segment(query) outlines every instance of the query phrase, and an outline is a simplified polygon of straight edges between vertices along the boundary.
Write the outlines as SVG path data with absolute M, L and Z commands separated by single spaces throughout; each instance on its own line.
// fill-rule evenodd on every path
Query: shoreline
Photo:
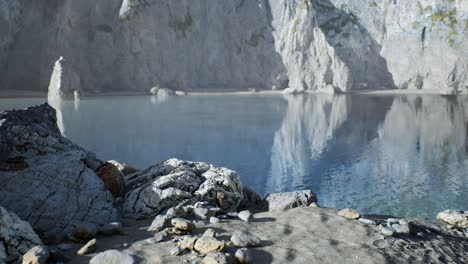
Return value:
M 192 91 L 186 91 L 188 96 L 193 95 L 197 96 L 204 95 L 211 95 L 215 96 L 224 95 L 296 95 L 305 95 L 309 94 L 318 95 L 322 94 L 325 95 L 373 95 L 384 96 L 407 95 L 423 95 L 456 96 L 468 96 L 468 93 L 460 93 L 453 95 L 440 94 L 442 92 L 435 90 L 410 90 L 398 89 L 376 90 L 369 89 L 363 90 L 354 90 L 344 93 L 337 93 L 331 94 L 320 91 L 305 91 L 295 94 L 286 94 L 281 91 L 283 90 L 260 90 L 256 91 L 224 89 L 220 89 L 216 90 L 203 90 L 191 92 Z M 31 98 L 43 98 L 47 99 L 47 92 L 30 91 L 0 90 L 0 99 Z M 83 98 L 119 97 L 130 96 L 154 96 L 147 92 L 141 91 L 111 91 L 113 92 L 108 92 L 92 94 L 84 94 Z

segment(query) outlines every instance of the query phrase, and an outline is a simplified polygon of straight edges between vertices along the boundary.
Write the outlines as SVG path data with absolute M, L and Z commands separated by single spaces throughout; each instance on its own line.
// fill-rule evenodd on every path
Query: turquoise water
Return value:
M 468 149 L 467 141 L 468 119 L 468 97 L 453 98 L 428 95 L 373 96 L 369 95 L 311 95 L 291 96 L 269 95 L 195 95 L 183 97 L 170 97 L 163 100 L 150 97 L 111 97 L 84 99 L 78 103 L 67 101 L 54 105 L 59 111 L 59 127 L 66 136 L 104 159 L 116 159 L 142 168 L 172 157 L 198 161 L 204 161 L 237 170 L 245 184 L 261 194 L 309 188 L 319 196 L 319 205 L 339 208 L 352 207 L 364 213 L 433 218 L 437 212 L 447 209 L 468 209 Z M 23 107 L 44 102 L 43 99 L 0 99 L 0 110 Z

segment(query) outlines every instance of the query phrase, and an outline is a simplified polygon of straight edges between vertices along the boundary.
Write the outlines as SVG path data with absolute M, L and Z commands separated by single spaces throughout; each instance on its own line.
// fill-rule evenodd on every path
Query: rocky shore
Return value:
M 310 190 L 272 194 L 264 198 L 242 185 L 239 175 L 234 171 L 206 163 L 170 159 L 141 170 L 117 161 L 104 161 L 62 136 L 56 124 L 55 110 L 47 104 L 21 110 L 14 110 L 0 113 L 0 234 L 0 263 L 237 263 L 468 263 L 468 211 L 449 210 L 439 213 L 436 220 L 368 215 L 363 215 L 350 208 L 339 210 L 319 207 L 319 198 Z

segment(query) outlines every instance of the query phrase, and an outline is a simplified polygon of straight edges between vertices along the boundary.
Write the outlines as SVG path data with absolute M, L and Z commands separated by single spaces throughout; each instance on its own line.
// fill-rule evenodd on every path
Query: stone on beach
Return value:
M 195 243 L 194 248 L 196 251 L 202 254 L 207 254 L 213 252 L 218 252 L 223 251 L 225 247 L 225 243 L 224 242 L 212 237 L 203 236 L 203 237 L 198 238 Z
M 316 195 L 309 190 L 302 190 L 304 191 L 299 191 L 278 193 L 268 194 L 265 199 L 266 205 L 269 211 L 281 210 L 285 210 L 298 207 L 304 207 L 308 206 L 312 203 L 317 201 Z
M 208 228 L 208 230 L 207 228 L 203 234 L 203 236 L 212 237 L 216 237 L 216 233 L 214 229 L 210 228 Z
M 134 264 L 135 262 L 134 258 L 126 253 L 120 252 L 116 250 L 107 250 L 94 256 L 89 262 L 89 264 Z
M 32 248 L 23 256 L 22 264 L 46 264 L 46 262 L 49 257 L 49 253 L 48 249 L 44 246 L 36 246 Z
M 186 219 L 180 218 L 173 218 L 171 221 L 171 223 L 172 225 L 180 230 L 186 231 L 190 231 L 194 229 L 195 226 L 192 221 Z
M 449 224 L 459 228 L 468 228 L 468 211 L 444 210 L 446 211 L 444 211 L 439 213 L 436 217 L 437 220 L 442 221 Z
M 249 249 L 245 248 L 241 248 L 237 250 L 235 254 L 235 257 L 238 262 L 242 264 L 246 264 L 253 263 L 253 257 L 252 253 Z
M 226 255 L 222 253 L 218 252 L 214 252 L 207 254 L 202 261 L 202 264 L 228 264 L 229 262 L 229 261 Z
M 239 212 L 238 217 L 240 219 L 246 222 L 248 222 L 252 221 L 253 217 L 253 214 L 248 210 L 243 211 Z
M 339 215 L 345 218 L 352 219 L 356 219 L 360 218 L 360 214 L 355 210 L 350 208 L 346 208 L 339 211 L 338 214 Z
M 234 232 L 231 238 L 231 242 L 232 242 L 234 246 L 243 248 L 246 247 L 255 247 L 260 245 L 261 241 L 259 238 L 249 233 L 250 232 L 242 231 L 239 230 Z

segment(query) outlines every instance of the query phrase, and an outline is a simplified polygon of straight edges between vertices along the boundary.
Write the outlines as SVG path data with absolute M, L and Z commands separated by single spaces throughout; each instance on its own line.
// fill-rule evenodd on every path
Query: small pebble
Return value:
M 253 263 L 253 258 L 252 253 L 249 249 L 245 248 L 240 248 L 242 249 L 238 249 L 235 254 L 235 257 L 238 262 L 242 264 L 246 264 Z
M 203 236 L 210 237 L 216 237 L 216 233 L 213 229 L 209 228 L 203 233 Z
M 246 222 L 250 222 L 253 218 L 253 217 L 252 213 L 248 210 L 244 210 L 246 211 L 242 211 L 238 213 L 238 218 Z

